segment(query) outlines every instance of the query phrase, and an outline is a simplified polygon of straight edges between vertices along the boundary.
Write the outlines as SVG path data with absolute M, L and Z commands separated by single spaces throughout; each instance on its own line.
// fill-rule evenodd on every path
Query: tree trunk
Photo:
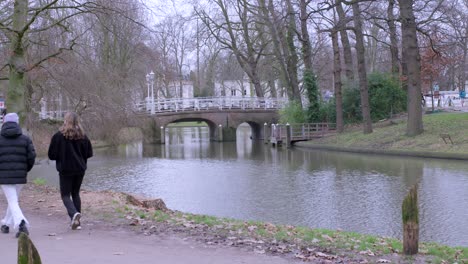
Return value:
M 271 74 L 267 81 L 268 85 L 268 86 L 270 89 L 270 97 L 275 98 L 277 97 L 277 91 L 275 81 Z
M 289 51 L 289 55 L 287 59 L 287 63 L 291 88 L 292 99 L 298 103 L 302 106 L 302 100 L 299 88 L 299 83 L 297 73 L 298 58 L 296 48 L 294 44 L 294 37 L 297 31 L 296 26 L 295 15 L 295 11 L 292 5 L 291 0 L 287 0 L 288 16 L 289 19 L 287 35 L 286 39 L 287 43 L 287 47 L 286 47 Z
M 346 16 L 344 11 L 341 5 L 342 0 L 338 0 L 337 3 L 336 8 L 339 18 L 340 32 L 341 40 L 343 48 L 343 55 L 345 64 L 345 72 L 347 79 L 348 82 L 354 82 L 354 78 L 352 54 L 351 47 L 348 36 L 347 31 L 345 28 L 347 23 L 345 22 L 346 20 Z
M 273 46 L 273 51 L 276 58 L 277 59 L 280 72 L 280 76 L 279 77 L 281 85 L 280 90 L 281 88 L 281 97 L 283 94 L 283 86 L 287 83 L 288 75 L 286 68 L 286 64 L 284 56 L 281 50 L 281 46 L 279 33 L 276 27 L 277 22 L 274 13 L 274 8 L 272 0 L 270 0 L 267 7 L 265 0 L 259 0 L 259 7 L 262 13 L 263 19 L 267 25 L 268 30 L 269 29 Z M 272 12 L 272 16 L 270 20 L 270 12 Z
M 413 11 L 413 0 L 399 0 L 400 9 L 402 38 L 403 65 L 402 68 L 407 70 L 407 75 L 402 77 L 406 80 L 408 101 L 407 103 L 408 115 L 407 128 L 406 132 L 408 136 L 415 136 L 421 134 L 423 131 L 422 112 L 421 99 L 421 72 L 420 57 L 417 36 L 417 31 L 415 19 Z
M 24 121 L 25 111 L 25 86 L 26 62 L 25 58 L 26 54 L 24 43 L 26 37 L 26 33 L 25 29 L 28 9 L 28 0 L 15 0 L 14 5 L 14 11 L 12 21 L 12 27 L 15 32 L 11 33 L 11 39 L 9 65 L 9 81 L 6 102 L 6 107 L 8 112 L 16 112 Z
M 337 32 L 333 31 L 331 34 L 334 57 L 334 62 L 333 66 L 334 70 L 334 89 L 336 109 L 336 128 L 338 133 L 342 133 L 344 130 L 343 112 L 342 99 L 342 92 L 341 69 L 341 63 L 340 52 L 339 48 Z
M 311 49 L 310 38 L 308 30 L 307 17 L 308 19 L 307 6 L 307 1 L 305 0 L 300 0 L 300 11 L 301 33 L 302 51 L 305 70 L 307 71 L 313 72 L 312 65 L 312 54 Z
M 463 56 L 461 70 L 461 86 L 460 86 L 462 91 L 466 91 L 466 68 L 468 49 L 468 35 L 465 39 L 465 42 L 462 44 L 464 45 L 463 50 Z M 468 29 L 467 30 L 468 32 Z
M 300 0 L 300 15 L 301 31 L 301 35 L 300 39 L 302 43 L 302 54 L 304 63 L 303 86 L 307 92 L 309 100 L 309 104 L 308 111 L 309 121 L 319 122 L 320 103 L 319 100 L 319 89 L 317 85 L 315 75 L 313 71 L 312 62 L 312 56 L 310 40 L 308 29 L 307 20 L 308 16 L 307 9 L 307 0 Z M 306 83 L 306 75 L 309 78 Z
M 412 187 L 409 193 L 405 198 L 402 205 L 403 236 L 403 248 L 404 254 L 409 255 L 413 255 L 418 253 L 419 231 L 418 201 L 418 197 L 417 192 L 418 184 Z
M 391 71 L 394 75 L 398 75 L 400 71 L 399 61 L 398 54 L 398 46 L 397 33 L 396 29 L 394 13 L 393 12 L 395 0 L 389 0 L 389 2 L 387 10 L 387 22 L 389 29 L 390 42 L 391 64 Z
M 352 4 L 353 13 L 354 27 L 356 38 L 356 48 L 357 54 L 358 70 L 360 91 L 361 107 L 363 122 L 363 131 L 365 134 L 372 133 L 372 122 L 370 112 L 369 100 L 367 78 L 365 58 L 365 51 L 363 38 L 362 25 L 361 15 L 358 1 Z
M 33 243 L 27 235 L 23 233 L 21 233 L 18 239 L 18 264 L 42 264 L 41 259 L 39 254 L 36 248 Z

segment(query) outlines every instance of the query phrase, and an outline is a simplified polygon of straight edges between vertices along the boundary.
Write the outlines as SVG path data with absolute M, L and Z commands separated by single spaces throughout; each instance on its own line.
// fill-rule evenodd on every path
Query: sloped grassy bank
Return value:
M 396 155 L 402 155 L 439 158 L 456 159 L 468 159 L 468 113 L 437 113 L 433 114 L 428 114 L 423 117 L 424 129 L 424 133 L 414 137 L 405 136 L 406 128 L 406 119 L 395 121 L 391 121 L 385 126 L 375 127 L 373 133 L 369 134 L 363 134 L 361 130 L 355 130 L 306 142 L 299 142 L 295 144 L 300 147 L 307 147 L 311 148 L 368 153 L 378 153 Z M 441 136 L 443 134 L 449 135 L 453 144 L 446 138 L 446 144 Z
M 272 223 L 253 221 L 245 221 L 204 215 L 185 213 L 177 211 L 148 209 L 128 202 L 128 195 L 109 191 L 100 192 L 84 190 L 81 196 L 83 204 L 84 221 L 91 222 L 95 220 L 106 223 L 110 226 L 118 225 L 124 228 L 131 228 L 143 235 L 169 236 L 174 235 L 196 240 L 211 245 L 240 247 L 261 254 L 271 254 L 316 263 L 468 263 L 468 248 L 458 247 L 450 247 L 433 243 L 420 243 L 420 254 L 412 257 L 407 257 L 402 254 L 402 243 L 399 239 L 373 236 L 338 230 L 310 229 L 312 228 L 284 225 L 277 225 Z M 22 205 L 38 212 L 49 212 L 51 208 L 55 207 L 60 199 L 60 195 L 57 188 L 46 186 L 44 182 L 29 184 L 22 191 Z
M 132 225 L 140 227 L 145 234 L 157 234 L 163 232 L 174 232 L 183 234 L 212 245 L 216 244 L 229 246 L 246 247 L 260 254 L 279 254 L 307 261 L 323 263 L 361 263 L 468 263 L 468 248 L 458 247 L 450 247 L 433 243 L 420 243 L 420 254 L 413 257 L 402 256 L 402 243 L 399 239 L 379 237 L 338 230 L 338 231 L 283 225 L 276 225 L 271 223 L 254 221 L 245 221 L 171 211 L 151 210 L 123 203 L 123 198 L 116 199 L 118 195 L 112 200 L 115 205 L 115 211 L 120 219 L 127 219 Z

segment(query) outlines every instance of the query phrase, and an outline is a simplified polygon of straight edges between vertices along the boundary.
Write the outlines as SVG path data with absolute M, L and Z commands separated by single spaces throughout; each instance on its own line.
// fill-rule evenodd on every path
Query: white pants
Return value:
M 14 185 L 13 184 L 9 185 L 1 185 L 4 194 L 7 200 L 8 204 L 5 217 L 1 221 L 2 225 L 12 226 L 14 229 L 18 229 L 21 222 L 24 219 L 28 226 L 28 222 L 24 216 L 19 205 L 18 200 L 19 194 L 21 190 L 23 185 L 18 184 Z

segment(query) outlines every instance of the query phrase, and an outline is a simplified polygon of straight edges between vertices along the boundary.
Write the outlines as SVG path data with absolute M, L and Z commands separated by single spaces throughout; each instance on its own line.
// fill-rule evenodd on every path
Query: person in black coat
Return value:
M 22 133 L 19 123 L 19 116 L 15 113 L 10 113 L 4 116 L 4 122 L 1 129 L 0 138 L 0 184 L 4 194 L 8 202 L 8 206 L 5 217 L 2 220 L 1 233 L 9 233 L 10 226 L 17 230 L 16 237 L 19 237 L 20 233 L 29 234 L 28 228 L 29 224 L 27 220 L 24 216 L 18 202 L 19 193 L 22 187 L 27 181 L 27 174 L 34 166 L 36 154 L 33 144 L 30 138 Z
M 49 160 L 56 160 L 56 168 L 59 173 L 61 197 L 71 220 L 71 226 L 72 230 L 81 229 L 81 201 L 79 193 L 85 172 L 87 168 L 87 159 L 93 156 L 93 152 L 91 142 L 85 134 L 79 122 L 77 114 L 69 112 L 65 114 L 64 123 L 60 128 L 58 132 L 53 135 L 48 152 Z

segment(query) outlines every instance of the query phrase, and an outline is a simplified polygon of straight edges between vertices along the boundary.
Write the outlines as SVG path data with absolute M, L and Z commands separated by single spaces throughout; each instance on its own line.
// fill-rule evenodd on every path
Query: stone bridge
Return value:
M 145 101 L 137 103 L 132 111 L 137 114 L 133 126 L 141 127 L 143 133 L 144 141 L 148 143 L 164 143 L 165 133 L 168 124 L 173 123 L 191 121 L 201 121 L 206 123 L 209 128 L 210 139 L 216 141 L 236 141 L 236 130 L 240 124 L 245 123 L 249 124 L 252 130 L 252 139 L 262 139 L 267 136 L 269 131 L 265 131 L 264 124 L 278 123 L 279 119 L 278 110 L 284 107 L 287 102 L 286 98 L 231 97 L 178 98 L 163 99 L 159 99 L 147 97 Z M 41 119 L 63 119 L 63 114 L 67 111 L 47 111 L 45 105 L 41 109 L 39 115 Z
M 240 124 L 245 123 L 250 125 L 252 132 L 252 139 L 263 139 L 268 133 L 264 127 L 265 123 L 270 124 L 278 122 L 279 118 L 278 110 L 286 105 L 286 100 L 271 98 L 250 98 L 252 97 L 240 98 L 218 97 L 216 98 L 202 98 L 180 99 L 158 100 L 152 101 L 148 99 L 143 103 L 139 105 L 139 112 L 149 118 L 150 122 L 145 127 L 143 132 L 146 142 L 164 142 L 166 128 L 168 124 L 180 122 L 199 121 L 205 122 L 209 128 L 210 139 L 216 141 L 236 141 L 236 130 Z
M 143 133 L 146 135 L 155 137 L 152 139 L 146 139 L 155 142 L 160 142 L 164 143 L 164 137 L 165 129 L 168 124 L 172 123 L 192 121 L 202 121 L 208 124 L 210 139 L 214 141 L 236 141 L 236 130 L 240 124 L 245 123 L 250 125 L 252 132 L 252 139 L 262 139 L 265 137 L 264 124 L 267 123 L 269 124 L 278 122 L 279 118 L 277 111 L 266 110 L 230 110 L 228 111 L 190 112 L 168 113 L 160 114 L 149 117 L 154 121 L 154 125 L 152 127 L 156 130 L 151 133 Z

